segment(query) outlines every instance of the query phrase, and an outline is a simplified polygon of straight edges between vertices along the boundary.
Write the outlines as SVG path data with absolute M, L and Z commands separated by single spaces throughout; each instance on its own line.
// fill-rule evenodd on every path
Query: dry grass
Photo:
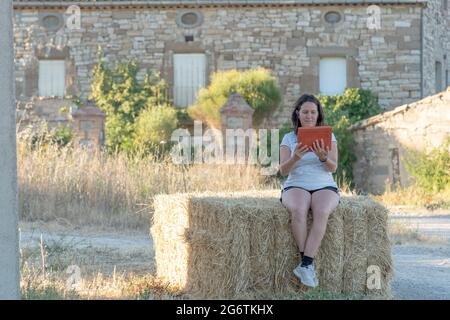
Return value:
M 440 209 L 450 209 L 450 186 L 442 191 L 433 193 L 422 189 L 416 185 L 412 185 L 408 187 L 392 189 L 387 184 L 386 191 L 381 195 L 373 195 L 372 197 L 376 200 L 381 202 L 388 206 L 405 205 L 411 207 L 419 207 L 431 210 Z
M 142 299 L 151 300 L 166 299 L 180 299 L 184 297 L 178 292 L 171 290 L 162 284 L 150 274 L 147 275 L 123 272 L 119 274 L 104 274 L 100 272 L 84 276 L 78 287 L 73 289 L 67 286 L 66 282 L 68 277 L 67 273 L 59 272 L 50 272 L 43 276 L 40 269 L 36 269 L 26 266 L 22 271 L 21 286 L 22 298 L 29 300 L 53 300 L 74 299 L 92 300 L 99 299 Z
M 120 299 L 151 300 L 168 299 L 172 300 L 189 299 L 189 295 L 184 295 L 182 289 L 173 286 L 169 287 L 154 276 L 152 266 L 149 270 L 148 261 L 153 261 L 144 252 L 139 256 L 104 248 L 88 248 L 80 249 L 78 244 L 61 241 L 53 242 L 45 243 L 42 249 L 38 246 L 22 248 L 21 253 L 21 290 L 23 299 L 34 300 L 73 300 Z M 311 299 L 315 300 L 330 299 L 344 300 L 353 299 L 361 299 L 363 295 L 335 293 L 320 289 L 306 291 L 303 295 L 295 293 L 274 294 L 270 292 L 261 292 L 260 298 L 271 300 L 276 299 Z M 70 265 L 79 265 L 81 270 L 81 281 L 77 287 L 71 289 L 66 283 L 70 275 L 66 271 Z M 41 256 L 45 256 L 44 268 L 42 268 Z M 141 264 L 135 264 L 138 260 Z M 132 261 L 133 263 L 125 264 Z
M 400 221 L 390 221 L 388 225 L 389 227 L 389 233 L 392 246 L 393 245 L 397 245 L 410 244 L 414 243 L 427 244 L 431 245 L 434 244 L 439 245 L 443 245 L 448 244 L 448 240 L 444 238 L 437 236 L 425 235 L 420 233 L 418 226 L 406 222 Z
M 33 265 L 26 264 L 22 267 L 21 290 L 23 299 L 30 300 L 94 300 L 98 299 L 107 300 L 111 299 L 118 300 L 128 299 L 137 300 L 170 300 L 189 299 L 189 296 L 183 294 L 182 290 L 174 287 L 170 287 L 158 280 L 154 275 L 131 272 L 104 273 L 100 272 L 84 275 L 79 287 L 75 289 L 69 289 L 66 284 L 68 276 L 65 272 L 59 271 L 47 271 L 43 277 L 40 265 Z M 299 299 L 312 300 L 347 300 L 360 299 L 365 298 L 360 294 L 351 293 L 347 294 L 331 292 L 321 289 L 307 291 L 300 295 L 296 293 L 273 294 L 272 292 L 260 292 L 260 299 L 275 300 L 279 299 L 286 300 L 295 300 Z
M 48 221 L 55 220 L 62 224 L 71 225 L 95 225 L 105 227 L 148 229 L 153 209 L 151 205 L 155 195 L 182 192 L 261 190 L 279 188 L 281 182 L 275 177 L 261 176 L 258 166 L 234 165 L 210 165 L 204 164 L 185 166 L 173 164 L 170 158 L 159 160 L 151 156 L 144 158 L 130 158 L 123 154 L 109 155 L 102 153 L 89 153 L 83 150 L 59 149 L 51 145 L 34 150 L 29 150 L 19 138 L 18 149 L 19 214 L 22 220 L 33 221 L 37 220 Z M 439 207 L 450 207 L 450 188 L 438 194 L 429 194 L 416 187 L 411 187 L 404 189 L 388 190 L 381 196 L 372 197 L 386 205 L 415 205 L 433 209 Z M 340 188 L 344 195 L 356 195 L 354 191 L 350 190 L 346 184 L 341 184 Z
M 171 291 L 153 277 L 153 257 L 151 253 L 151 247 L 131 252 L 112 248 L 93 246 L 85 246 L 80 243 L 68 242 L 62 239 L 45 242 L 41 245 L 28 245 L 20 249 L 21 273 L 21 290 L 23 299 L 177 299 L 181 295 L 175 291 Z M 73 265 L 79 267 L 80 280 L 75 287 L 71 288 L 67 283 L 70 276 L 75 275 Z
M 19 211 L 21 219 L 30 221 L 37 220 L 57 220 L 61 223 L 80 225 L 93 224 L 106 227 L 129 228 L 148 228 L 152 210 L 150 205 L 155 194 L 207 190 L 218 191 L 260 189 L 276 184 L 276 180 L 265 181 L 266 177 L 260 175 L 257 166 L 231 165 L 198 165 L 184 166 L 173 164 L 169 157 L 160 161 L 152 157 L 140 158 L 130 158 L 123 154 L 109 155 L 102 153 L 89 153 L 85 151 L 66 148 L 59 150 L 55 147 L 49 146 L 34 150 L 29 150 L 19 141 L 18 150 Z

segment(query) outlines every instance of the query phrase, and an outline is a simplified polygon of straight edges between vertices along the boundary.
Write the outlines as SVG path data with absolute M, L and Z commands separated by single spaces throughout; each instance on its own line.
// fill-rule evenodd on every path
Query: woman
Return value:
M 324 126 L 324 115 L 322 107 L 317 98 L 312 95 L 304 94 L 295 103 L 291 118 L 295 130 L 283 136 L 280 148 L 280 174 L 289 176 L 284 184 L 280 200 L 290 213 L 292 230 L 296 242 L 302 259 L 300 264 L 293 271 L 303 284 L 312 287 L 316 287 L 318 283 L 313 261 L 325 233 L 329 215 L 334 211 L 340 201 L 340 197 L 337 185 L 334 180 L 332 174 L 336 171 L 338 154 L 337 149 L 337 142 L 333 133 L 331 149 L 325 149 L 323 140 L 314 142 L 312 148 L 297 142 L 297 128 L 302 127 Z M 307 214 L 312 208 L 313 223 L 308 236 L 307 232 Z

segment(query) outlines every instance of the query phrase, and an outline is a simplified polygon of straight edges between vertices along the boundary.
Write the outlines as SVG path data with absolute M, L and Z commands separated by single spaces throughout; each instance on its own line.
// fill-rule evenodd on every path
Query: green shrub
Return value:
M 134 147 L 133 144 L 134 123 L 128 120 L 127 118 L 120 114 L 111 114 L 107 116 L 105 123 L 105 131 L 106 139 L 105 143 L 107 150 L 116 152 L 121 151 L 132 152 Z
M 429 192 L 439 192 L 446 189 L 450 186 L 450 155 L 449 151 L 450 141 L 450 137 L 444 141 L 442 146 L 434 149 L 428 153 L 419 152 L 411 149 L 409 149 L 405 158 L 404 158 L 407 171 L 411 174 L 418 186 Z
M 186 108 L 176 108 L 176 115 L 179 122 L 180 123 L 189 123 L 193 122 L 193 120 L 189 115 Z
M 18 133 L 18 139 L 25 142 L 26 146 L 32 150 L 48 146 L 54 144 L 62 148 L 72 142 L 73 136 L 73 131 L 71 127 L 64 124 L 60 124 L 56 127 L 52 129 L 48 128 L 48 122 L 42 119 L 34 130 L 31 125 Z
M 136 140 L 136 122 L 142 112 L 150 109 L 154 106 L 167 106 L 169 102 L 167 94 L 168 87 L 166 82 L 160 78 L 160 73 L 147 70 L 143 81 L 138 81 L 137 77 L 139 70 L 139 66 L 136 60 L 124 63 L 116 63 L 114 69 L 109 69 L 103 59 L 103 53 L 100 51 L 98 64 L 95 66 L 90 98 L 96 101 L 97 106 L 105 112 L 107 116 L 105 126 L 106 146 L 109 151 L 120 151 L 133 152 L 137 149 L 147 145 L 147 141 Z M 160 137 L 161 141 L 165 137 Z M 139 146 L 134 145 L 139 142 Z
M 281 100 L 281 91 L 277 84 L 276 78 L 271 75 L 269 70 L 263 68 L 251 69 L 253 70 L 243 71 L 234 70 L 215 72 L 211 78 L 211 84 L 206 88 L 204 88 L 199 91 L 196 103 L 188 108 L 188 114 L 194 119 L 203 121 L 213 127 L 219 127 L 221 122 L 219 109 L 226 103 L 229 96 L 235 92 L 241 94 L 245 100 L 255 111 L 253 115 L 253 121 L 255 125 L 261 123 L 264 118 L 271 114 L 278 106 Z
M 73 131 L 71 127 L 61 124 L 60 124 L 53 130 L 52 135 L 52 139 L 53 143 L 55 143 L 60 146 L 65 146 L 69 144 L 72 141 L 73 137 Z
M 169 106 L 153 106 L 142 111 L 136 121 L 135 135 L 135 145 L 142 150 L 156 151 L 161 152 L 169 149 L 170 145 L 170 140 L 172 132 L 177 128 L 178 121 L 177 116 L 177 111 L 173 108 Z
M 338 141 L 338 166 L 335 177 L 339 184 L 347 184 L 351 187 L 354 187 L 352 165 L 356 161 L 356 157 L 353 151 L 353 146 L 355 142 L 352 133 L 347 129 L 353 124 L 359 121 L 380 113 L 382 109 L 378 104 L 377 99 L 370 91 L 358 88 L 347 88 L 343 95 L 325 96 L 317 96 L 323 107 L 325 115 L 325 120 L 327 124 L 333 127 L 333 131 Z

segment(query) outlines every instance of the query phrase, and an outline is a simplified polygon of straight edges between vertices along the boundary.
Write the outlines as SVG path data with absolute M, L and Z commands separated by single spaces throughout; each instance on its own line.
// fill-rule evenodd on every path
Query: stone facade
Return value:
M 28 101 L 21 101 L 16 104 L 16 113 L 17 127 L 19 131 L 31 125 L 35 129 L 39 127 L 42 119 L 46 121 L 49 129 L 54 129 L 60 124 L 67 124 L 72 120 L 70 112 L 63 112 L 64 108 L 65 108 L 69 111 L 77 106 L 71 100 L 63 99 L 49 98 L 33 97 Z
M 450 1 L 438 0 L 436 1 L 428 1 L 427 9 L 423 13 L 423 96 L 425 97 L 444 90 L 450 83 L 449 75 L 450 71 Z M 441 76 L 441 85 L 436 85 L 436 63 L 438 63 Z
M 434 12 L 438 12 L 440 0 L 426 1 L 404 0 L 400 1 L 379 1 L 381 29 L 367 28 L 367 5 L 359 1 L 260 1 L 261 5 L 254 1 L 211 1 L 166 1 L 164 6 L 152 5 L 152 1 L 135 1 L 134 5 L 117 5 L 118 1 L 85 4 L 79 2 L 81 10 L 81 29 L 71 30 L 65 24 L 44 27 L 42 22 L 48 13 L 63 17 L 66 7 L 57 2 L 55 6 L 35 5 L 28 5 L 26 0 L 16 1 L 14 14 L 16 70 L 16 98 L 25 105 L 38 94 L 39 61 L 43 59 L 63 59 L 65 63 L 65 94 L 88 99 L 93 67 L 98 62 L 97 49 L 102 46 L 107 62 L 137 58 L 142 68 L 149 68 L 160 72 L 170 85 L 174 82 L 173 57 L 174 53 L 205 53 L 207 77 L 218 70 L 255 68 L 260 66 L 270 68 L 278 80 L 283 94 L 282 107 L 264 126 L 280 126 L 289 119 L 291 106 L 301 93 L 319 93 L 319 65 L 321 57 L 342 57 L 346 59 L 347 87 L 359 87 L 372 90 L 378 96 L 380 104 L 388 110 L 402 104 L 413 102 L 433 92 L 435 59 L 440 59 L 443 69 L 450 69 L 449 60 L 442 57 L 450 46 L 448 27 L 450 14 L 441 12 L 439 24 L 433 20 Z M 189 28 L 179 26 L 180 12 L 196 11 L 202 19 L 196 26 Z M 341 13 L 341 20 L 333 24 L 326 22 L 323 16 L 330 11 Z M 239 5 L 248 2 L 253 5 Z M 425 1 L 430 9 L 424 7 Z
M 410 104 L 405 104 L 391 111 L 372 117 L 350 127 L 356 140 L 355 153 L 358 158 L 353 167 L 355 183 L 359 189 L 372 193 L 383 193 L 386 183 L 392 187 L 396 185 L 407 186 L 411 181 L 403 160 L 408 148 L 423 152 L 427 152 L 434 148 L 441 146 L 445 139 L 450 136 L 450 87 L 445 91 Z

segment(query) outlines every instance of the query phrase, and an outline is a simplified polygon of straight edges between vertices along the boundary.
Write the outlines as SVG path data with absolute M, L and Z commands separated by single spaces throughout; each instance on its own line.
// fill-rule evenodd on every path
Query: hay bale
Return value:
M 342 291 L 343 281 L 344 240 L 344 227 L 343 210 L 335 210 L 330 216 L 328 222 L 326 232 L 318 252 L 315 258 L 315 263 L 317 267 L 317 272 L 320 286 L 327 291 L 339 293 Z M 312 225 L 312 214 L 312 213 L 308 216 L 309 224 L 308 233 Z
M 198 193 L 161 195 L 155 196 L 153 220 L 151 231 L 154 243 L 157 277 L 172 287 L 182 290 L 193 298 L 233 299 L 252 298 L 267 298 L 288 295 L 302 297 L 302 288 L 292 272 L 299 261 L 298 252 L 291 230 L 289 213 L 280 203 L 278 190 L 226 193 Z M 366 197 L 341 197 L 341 203 L 329 219 L 325 236 L 315 260 L 321 287 L 326 290 L 334 292 L 353 292 L 366 293 L 367 265 L 372 264 L 379 265 L 383 273 L 381 294 L 388 292 L 392 268 L 389 243 L 387 236 L 387 216 L 385 208 Z
M 368 254 L 367 253 L 368 216 L 365 209 L 366 203 L 359 197 L 354 197 L 350 199 L 344 198 L 341 202 L 344 220 L 344 246 L 343 279 L 342 288 L 343 292 L 356 292 L 360 293 L 365 292 L 366 283 L 367 263 Z
M 381 289 L 370 289 L 366 286 L 366 294 L 375 294 L 387 296 L 392 296 L 389 284 L 393 277 L 393 263 L 391 254 L 390 241 L 387 230 L 389 210 L 378 202 L 371 201 L 370 205 L 366 205 L 367 215 L 368 213 L 368 230 L 369 228 L 367 244 L 368 258 L 367 265 L 379 267 L 381 279 Z

